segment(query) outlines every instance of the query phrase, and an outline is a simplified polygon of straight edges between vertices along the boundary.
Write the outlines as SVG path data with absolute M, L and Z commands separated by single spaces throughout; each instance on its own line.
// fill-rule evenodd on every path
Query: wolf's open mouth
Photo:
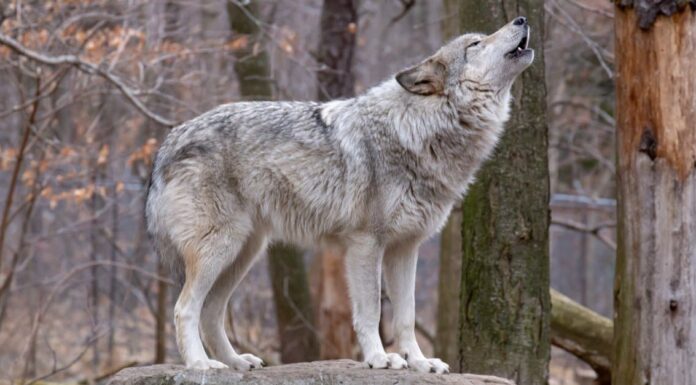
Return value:
M 512 50 L 507 53 L 506 56 L 513 58 L 518 57 L 525 53 L 528 49 L 529 37 L 529 29 L 527 29 L 527 32 L 525 36 L 523 36 L 518 45 Z

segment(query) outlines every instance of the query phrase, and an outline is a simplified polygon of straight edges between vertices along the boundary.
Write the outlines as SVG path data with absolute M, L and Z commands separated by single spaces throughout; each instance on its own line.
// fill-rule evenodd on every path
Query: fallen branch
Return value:
M 18 54 L 22 56 L 43 64 L 52 66 L 65 65 L 71 65 L 75 67 L 79 70 L 90 75 L 95 74 L 105 79 L 117 88 L 135 108 L 148 118 L 164 126 L 172 127 L 178 124 L 152 111 L 145 106 L 141 100 L 136 97 L 138 91 L 131 88 L 119 77 L 108 71 L 103 69 L 96 65 L 85 61 L 74 55 L 70 55 L 48 56 L 30 49 L 24 46 L 16 40 L 9 36 L 0 33 L 0 43 L 6 46 Z
M 591 366 L 597 374 L 597 383 L 601 385 L 609 385 L 611 381 L 611 364 L 613 329 L 612 321 L 577 303 L 551 288 L 551 300 L 552 304 L 551 317 L 551 337 L 552 344 L 574 355 Z

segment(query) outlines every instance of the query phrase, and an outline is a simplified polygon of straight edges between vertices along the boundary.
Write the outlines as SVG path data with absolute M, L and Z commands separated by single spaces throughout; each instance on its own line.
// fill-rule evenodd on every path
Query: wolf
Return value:
M 365 361 L 370 368 L 412 369 L 420 372 L 447 373 L 450 367 L 440 359 L 424 357 L 415 335 L 415 285 L 418 245 L 441 229 L 455 203 L 462 198 L 483 161 L 492 153 L 509 117 L 511 87 L 516 77 L 533 62 L 534 51 L 528 47 L 530 29 L 525 17 L 518 17 L 491 35 L 469 33 L 454 39 L 429 57 L 355 98 L 325 102 L 240 102 L 223 105 L 174 128 L 164 140 L 156 156 L 146 203 L 147 229 L 162 260 L 181 266 L 186 279 L 174 309 L 177 345 L 187 367 L 196 369 L 227 368 L 249 370 L 265 364 L 252 354 L 239 354 L 231 345 L 224 331 L 224 315 L 231 293 L 270 241 L 283 241 L 306 247 L 318 246 L 336 250 L 344 256 L 355 331 Z M 398 353 L 386 353 L 379 337 L 381 273 L 394 308 L 393 327 Z

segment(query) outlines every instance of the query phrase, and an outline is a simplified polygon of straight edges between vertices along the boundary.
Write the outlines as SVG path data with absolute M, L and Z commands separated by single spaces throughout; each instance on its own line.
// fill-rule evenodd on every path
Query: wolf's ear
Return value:
M 403 88 L 412 93 L 420 95 L 431 95 L 441 93 L 444 89 L 446 73 L 446 66 L 439 61 L 431 58 L 415 66 L 401 72 L 396 75 L 396 80 Z

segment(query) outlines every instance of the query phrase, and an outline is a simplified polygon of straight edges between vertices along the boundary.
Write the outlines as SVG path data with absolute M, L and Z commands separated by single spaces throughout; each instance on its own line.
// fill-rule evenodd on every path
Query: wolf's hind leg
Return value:
M 199 328 L 201 312 L 205 298 L 219 276 L 232 262 L 230 255 L 235 256 L 242 247 L 241 241 L 237 241 L 233 235 L 226 231 L 218 229 L 207 234 L 201 239 L 189 243 L 183 248 L 182 253 L 186 267 L 186 280 L 174 309 L 177 344 L 187 367 L 197 369 L 226 368 L 225 364 L 208 358 L 206 354 L 200 337 Z
M 449 366 L 438 358 L 427 359 L 423 354 L 417 342 L 415 332 L 415 285 L 418 243 L 388 249 L 384 257 L 384 268 L 387 293 L 393 305 L 394 312 L 393 323 L 394 334 L 399 351 L 403 354 L 410 368 L 420 372 L 449 373 Z
M 212 356 L 226 364 L 230 367 L 239 370 L 247 370 L 261 367 L 265 364 L 261 359 L 250 354 L 239 355 L 232 346 L 225 332 L 225 313 L 232 293 L 242 279 L 247 273 L 259 255 L 265 247 L 267 242 L 265 233 L 257 231 L 248 237 L 243 247 L 230 266 L 226 268 L 216 281 L 205 301 L 202 312 L 201 331 L 205 344 Z

